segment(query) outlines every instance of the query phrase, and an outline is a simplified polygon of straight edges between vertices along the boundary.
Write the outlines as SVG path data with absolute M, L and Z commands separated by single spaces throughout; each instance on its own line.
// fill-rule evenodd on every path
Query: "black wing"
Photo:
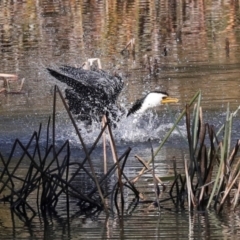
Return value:
M 97 119 L 104 114 L 108 114 L 108 115 L 113 117 L 113 119 L 117 119 L 118 113 L 118 109 L 115 103 L 117 98 L 123 87 L 123 83 L 122 79 L 118 76 L 111 76 L 106 72 L 102 70 L 86 70 L 82 68 L 78 68 L 67 66 L 63 66 L 56 70 L 48 68 L 47 69 L 52 76 L 71 87 L 71 89 L 67 88 L 65 91 L 66 98 L 68 101 L 69 109 L 73 114 L 77 114 L 80 120 L 90 120 Z
M 86 70 L 82 68 L 78 68 L 67 66 L 61 66 L 59 72 L 55 70 L 47 68 L 50 74 L 62 82 L 66 83 L 69 86 L 73 88 L 76 92 L 80 93 L 87 91 L 87 89 L 90 89 L 90 92 L 98 94 L 102 98 L 103 96 L 111 102 L 115 102 L 117 98 L 123 87 L 123 82 L 120 76 L 112 76 L 102 70 Z

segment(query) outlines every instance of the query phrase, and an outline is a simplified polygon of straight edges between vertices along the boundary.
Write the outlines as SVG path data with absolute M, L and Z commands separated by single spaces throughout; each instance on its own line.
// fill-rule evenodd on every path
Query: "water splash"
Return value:
M 116 143 L 139 143 L 148 141 L 148 139 L 155 141 L 161 141 L 167 132 L 173 125 L 170 119 L 168 114 L 160 114 L 155 111 L 149 111 L 144 114 L 140 115 L 130 115 L 129 117 L 123 116 L 121 120 L 113 124 L 112 131 Z M 101 124 L 98 122 L 93 122 L 93 125 L 87 126 L 81 122 L 77 122 L 81 134 L 84 140 L 85 144 L 91 144 L 94 142 L 101 130 Z M 71 124 L 72 123 L 64 123 L 63 127 L 61 123 L 59 127 L 58 127 L 56 139 L 61 140 L 68 139 L 74 145 L 79 145 L 79 140 Z M 182 134 L 186 134 L 184 126 L 180 127 Z M 179 135 L 179 133 L 176 129 L 173 133 L 175 135 Z

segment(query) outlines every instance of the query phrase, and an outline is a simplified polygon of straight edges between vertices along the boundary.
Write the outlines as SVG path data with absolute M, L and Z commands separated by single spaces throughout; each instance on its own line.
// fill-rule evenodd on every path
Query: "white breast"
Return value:
M 167 95 L 165 95 L 161 93 L 157 93 L 151 92 L 153 93 L 149 93 L 144 100 L 142 104 L 142 106 L 137 112 L 137 113 L 141 113 L 145 111 L 150 108 L 156 107 L 161 105 L 161 102 L 162 98 L 166 96 Z

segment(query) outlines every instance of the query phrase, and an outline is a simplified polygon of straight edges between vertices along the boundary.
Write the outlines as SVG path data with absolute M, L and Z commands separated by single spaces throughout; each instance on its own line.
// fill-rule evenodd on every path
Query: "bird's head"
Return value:
M 160 91 L 151 91 L 153 92 L 149 92 L 146 96 L 141 99 L 137 100 L 133 105 L 129 111 L 127 115 L 128 117 L 130 114 L 137 113 L 142 113 L 146 111 L 147 109 L 159 106 L 163 104 L 170 103 L 177 103 L 178 101 L 178 99 L 177 98 L 173 98 L 168 95 L 168 93 Z

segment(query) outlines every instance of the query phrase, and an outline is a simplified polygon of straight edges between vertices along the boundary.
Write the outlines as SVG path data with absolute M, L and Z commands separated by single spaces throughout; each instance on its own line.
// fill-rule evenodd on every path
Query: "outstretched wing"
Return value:
M 123 83 L 122 79 L 118 76 L 112 76 L 102 70 L 86 70 L 82 68 L 78 68 L 67 66 L 60 67 L 60 72 L 48 68 L 49 73 L 60 81 L 65 83 L 69 86 L 73 88 L 76 92 L 80 93 L 84 92 L 88 90 L 92 93 L 92 95 L 96 93 L 100 98 L 104 97 L 107 101 L 107 99 L 111 102 L 115 102 L 117 98 L 123 87 Z
M 64 66 L 62 69 L 60 67 L 60 71 L 55 70 L 53 69 L 47 68 L 48 72 L 54 77 L 60 81 L 67 84 L 67 85 L 71 87 L 76 91 L 78 91 L 79 88 L 86 87 L 91 88 L 91 84 L 88 83 L 89 78 L 90 80 L 90 75 L 88 78 L 82 74 L 81 74 L 83 69 L 79 69 L 78 71 L 69 71 L 72 69 L 68 69 L 68 71 L 67 72 Z

